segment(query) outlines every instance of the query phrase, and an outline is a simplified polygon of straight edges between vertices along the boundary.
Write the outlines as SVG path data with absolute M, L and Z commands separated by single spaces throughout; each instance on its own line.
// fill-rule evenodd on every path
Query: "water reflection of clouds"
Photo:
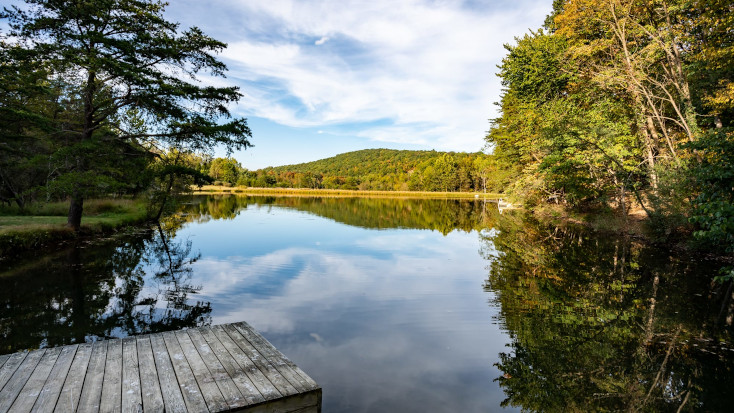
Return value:
M 445 237 L 435 231 L 372 231 L 345 243 L 335 239 L 322 239 L 320 246 L 285 248 L 256 256 L 204 257 L 194 265 L 195 283 L 205 285 L 199 297 L 214 304 L 214 324 L 247 320 L 320 382 L 324 388 L 325 410 L 348 411 L 474 411 L 498 406 L 504 395 L 492 380 L 500 374 L 492 365 L 507 339 L 491 321 L 494 310 L 487 305 L 488 296 L 481 287 L 486 275 L 486 262 L 477 253 L 477 234 L 453 233 Z

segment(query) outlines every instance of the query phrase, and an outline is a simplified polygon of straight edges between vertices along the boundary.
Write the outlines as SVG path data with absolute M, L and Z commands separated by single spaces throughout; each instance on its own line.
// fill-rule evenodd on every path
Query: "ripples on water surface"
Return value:
M 547 227 L 525 221 L 518 215 L 499 215 L 493 205 L 476 201 L 243 197 L 199 197 L 159 228 L 14 263 L 0 275 L 2 352 L 209 324 L 248 321 L 308 373 L 324 388 L 324 411 L 494 411 L 501 407 L 542 411 L 639 409 L 653 411 L 726 411 L 729 403 L 725 396 L 733 384 L 731 339 L 732 306 L 723 289 L 708 284 L 706 264 L 623 240 L 593 236 L 578 230 Z

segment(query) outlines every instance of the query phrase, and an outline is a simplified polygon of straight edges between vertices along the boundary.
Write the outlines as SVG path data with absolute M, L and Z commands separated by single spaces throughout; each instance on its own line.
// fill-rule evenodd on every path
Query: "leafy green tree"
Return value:
M 248 147 L 251 134 L 245 119 L 232 119 L 225 105 L 239 99 L 240 95 L 236 87 L 201 86 L 195 83 L 196 75 L 204 70 L 215 76 L 223 76 L 227 67 L 213 55 L 224 48 L 224 44 L 209 37 L 196 27 L 184 30 L 162 17 L 165 3 L 154 0 L 103 0 L 95 1 L 27 0 L 27 7 L 6 8 L 0 16 L 9 23 L 10 35 L 15 37 L 28 52 L 21 63 L 35 65 L 38 61 L 53 69 L 53 75 L 65 77 L 73 87 L 68 92 L 69 101 L 77 105 L 77 110 L 58 155 L 65 159 L 68 186 L 64 189 L 70 196 L 68 226 L 78 229 L 81 222 L 84 198 L 99 188 L 98 175 L 93 172 L 91 154 L 98 156 L 109 145 L 114 143 L 124 150 L 149 151 L 162 145 L 185 151 L 205 152 L 220 143 L 230 150 Z M 126 111 L 132 108 L 137 110 L 146 127 L 137 127 L 126 119 Z
M 688 145 L 693 149 L 699 151 L 702 157 L 702 161 L 693 165 L 691 171 L 692 184 L 699 194 L 695 200 L 691 221 L 697 225 L 697 230 L 694 234 L 696 238 L 703 242 L 707 250 L 730 255 L 734 253 L 734 133 L 729 129 L 717 129 L 705 135 L 696 142 Z M 717 279 L 722 280 L 734 280 L 734 270 L 730 267 L 726 267 L 724 274 Z
M 237 161 L 231 158 L 215 158 L 211 163 L 208 173 L 215 180 L 227 182 L 231 184 L 236 184 L 243 167 Z

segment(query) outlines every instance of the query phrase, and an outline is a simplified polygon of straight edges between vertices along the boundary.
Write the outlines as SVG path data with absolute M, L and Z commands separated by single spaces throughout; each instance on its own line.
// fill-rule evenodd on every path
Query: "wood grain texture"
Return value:
M 218 339 L 240 366 L 240 367 L 248 376 L 256 387 L 266 400 L 272 400 L 283 396 L 275 386 L 263 373 L 240 347 L 234 341 L 227 333 L 222 326 L 213 326 L 212 330 Z
M 309 382 L 306 378 L 302 377 L 297 370 L 292 367 L 296 366 L 260 334 L 255 331 L 252 327 L 245 323 L 234 323 L 233 326 L 247 339 L 249 343 L 269 361 L 288 381 L 299 392 L 303 392 L 311 390 L 317 387 L 313 381 Z
M 174 334 L 191 369 L 197 384 L 206 403 L 209 411 L 222 411 L 229 410 L 228 406 L 212 375 L 191 340 L 186 330 L 174 332 Z
M 159 380 L 150 339 L 148 335 L 137 337 L 138 364 L 141 383 L 141 394 L 143 405 L 144 412 L 158 413 L 164 411 L 164 403 Z
M 14 412 L 21 413 L 30 412 L 42 390 L 47 379 L 62 349 L 58 347 L 46 350 L 18 395 L 10 409 Z
M 238 388 L 211 348 L 203 337 L 198 329 L 191 329 L 186 331 L 193 345 L 197 351 L 203 362 L 211 374 L 211 376 L 221 392 L 228 406 L 232 409 L 241 407 L 249 404 Z
M 108 341 L 99 341 L 94 343 L 91 356 L 88 365 L 77 410 L 80 413 L 95 413 L 99 411 L 104 377 L 104 372 L 106 361 Z
M 284 396 L 290 395 L 298 393 L 297 391 L 279 371 L 243 337 L 233 325 L 224 325 L 223 327 L 226 332 L 230 336 L 255 364 L 258 368 L 278 390 Z
M 321 390 L 316 383 L 246 323 L 183 330 L 24 352 L 0 356 L 0 412 L 182 412 L 227 412 L 240 411 L 278 413 L 319 412 L 321 403 Z
M 36 350 L 29 353 L 15 371 L 0 392 L 0 412 L 7 412 L 10 408 L 37 366 L 46 350 L 42 349 L 40 350 Z
M 265 399 L 249 377 L 245 370 L 243 370 L 210 328 L 197 329 L 197 333 L 203 337 L 227 373 L 244 396 L 248 405 L 259 403 L 265 400 Z
M 42 389 L 31 411 L 34 412 L 52 412 L 60 395 L 64 383 L 79 345 L 71 345 L 60 348 L 60 352 L 52 369 L 49 374 L 45 384 Z
M 102 390 L 100 406 L 100 413 L 117 413 L 121 412 L 121 393 L 122 371 L 122 340 L 111 340 L 108 342 L 107 355 Z
M 152 334 L 150 338 L 153 353 L 159 379 L 160 387 L 166 412 L 174 412 L 179 413 L 186 412 L 186 405 L 166 345 L 161 334 Z
M 91 357 L 93 345 L 91 343 L 79 344 L 65 381 L 53 412 L 58 413 L 71 412 L 75 411 L 78 407 L 83 385 L 87 373 L 87 369 Z
M 199 388 L 193 373 L 190 367 L 174 333 L 165 331 L 162 335 L 170 357 L 186 406 L 189 411 L 204 412 L 209 411 L 207 407 L 206 402 Z
M 29 353 L 27 352 L 21 352 L 10 355 L 0 370 L 0 391 L 1 391 L 24 360 Z
M 143 405 L 141 391 L 141 384 L 139 370 L 137 343 L 135 338 L 130 337 L 122 340 L 122 391 L 121 410 L 125 413 L 135 413 L 143 410 Z

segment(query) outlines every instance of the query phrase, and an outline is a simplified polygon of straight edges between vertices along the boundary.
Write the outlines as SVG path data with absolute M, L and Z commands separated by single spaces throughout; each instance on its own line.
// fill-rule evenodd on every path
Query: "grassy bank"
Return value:
M 469 192 L 432 192 L 410 191 L 375 191 L 328 189 L 279 188 L 228 187 L 224 186 L 206 185 L 200 188 L 194 188 L 194 194 L 241 194 L 291 196 L 332 196 L 355 197 L 390 197 L 413 198 L 467 199 L 480 198 L 497 199 L 503 196 L 500 194 Z
M 68 203 L 60 202 L 32 205 L 22 210 L 14 206 L 9 207 L 5 206 L 0 207 L 0 260 L 20 251 L 28 250 L 55 243 L 84 236 L 101 233 L 142 222 L 146 219 L 146 206 L 143 201 L 126 199 L 96 199 L 85 201 L 84 212 L 80 232 L 76 233 L 66 226 L 68 207 Z

